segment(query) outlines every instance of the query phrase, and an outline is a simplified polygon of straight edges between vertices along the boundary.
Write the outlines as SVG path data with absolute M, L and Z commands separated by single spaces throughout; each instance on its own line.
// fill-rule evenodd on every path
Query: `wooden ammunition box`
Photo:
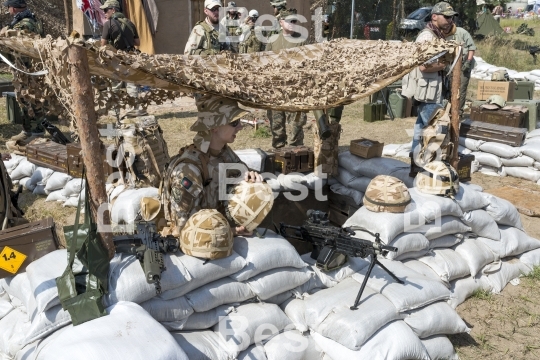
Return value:
M 47 218 L 39 221 L 29 223 L 10 228 L 0 231 L 0 278 L 12 276 L 24 271 L 31 262 L 59 248 L 59 244 L 55 228 L 55 224 L 53 218 Z
M 506 126 L 515 127 L 519 127 L 521 128 L 526 127 L 529 114 L 527 109 L 525 109 L 525 112 L 517 111 L 512 111 L 500 109 L 498 110 L 493 110 L 485 109 L 480 106 L 471 108 L 471 112 L 470 117 L 471 120 L 478 121 Z
M 376 157 L 381 157 L 384 146 L 384 143 L 373 140 L 362 138 L 354 140 L 351 140 L 350 145 L 350 152 L 355 155 L 366 159 Z
M 286 174 L 293 172 L 314 172 L 314 156 L 313 149 L 305 146 L 297 146 L 295 147 L 285 147 L 277 149 L 272 149 L 267 152 L 273 154 L 274 154 L 274 171 Z
M 116 172 L 121 171 L 122 174 L 125 174 L 125 163 L 123 159 L 118 159 L 118 151 L 115 145 L 102 145 L 102 156 L 101 156 L 104 168 L 105 178 Z M 84 166 L 82 154 L 81 152 L 82 148 L 80 143 L 71 143 L 66 145 L 67 149 L 68 174 L 76 178 L 81 178 Z
M 511 146 L 518 147 L 522 145 L 528 129 L 500 125 L 487 123 L 468 119 L 461 122 L 460 129 L 460 137 L 466 137 L 480 140 L 496 142 L 506 144 Z
M 67 151 L 66 146 L 52 141 L 43 141 L 47 139 L 38 138 L 26 145 L 26 154 L 28 161 L 37 165 L 61 172 L 68 173 Z

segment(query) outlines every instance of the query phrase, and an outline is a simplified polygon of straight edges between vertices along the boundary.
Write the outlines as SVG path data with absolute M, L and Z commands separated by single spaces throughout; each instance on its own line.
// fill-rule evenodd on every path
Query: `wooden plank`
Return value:
M 507 200 L 511 202 L 517 209 L 522 214 L 533 217 L 540 217 L 540 192 L 509 186 L 505 186 L 503 187 L 486 190 L 486 192 Z

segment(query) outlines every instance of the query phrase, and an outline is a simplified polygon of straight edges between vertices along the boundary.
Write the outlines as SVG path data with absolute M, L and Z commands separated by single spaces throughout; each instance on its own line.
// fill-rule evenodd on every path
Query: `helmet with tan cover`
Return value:
M 379 175 L 372 179 L 367 188 L 363 201 L 366 208 L 371 211 L 378 212 L 382 212 L 399 213 L 404 212 L 407 205 L 412 201 L 407 187 L 402 181 L 392 176 Z
M 441 161 L 433 161 L 426 165 L 423 171 L 418 173 L 415 180 L 416 186 L 420 192 L 427 194 L 438 195 L 442 195 L 452 197 L 459 191 L 459 176 L 453 167 Z
M 247 231 L 253 231 L 264 219 L 270 211 L 273 205 L 274 197 L 271 187 L 265 183 L 251 183 L 242 181 L 232 189 L 232 196 L 228 203 L 227 209 L 230 217 L 239 225 L 244 226 Z
M 226 257 L 232 255 L 233 243 L 233 233 L 227 220 L 221 213 L 214 209 L 204 209 L 197 212 L 190 217 L 181 232 L 180 237 L 180 246 L 182 251 L 187 255 L 207 259 L 217 259 Z
M 506 106 L 506 102 L 502 96 L 498 95 L 492 95 L 486 100 L 487 104 L 491 104 L 496 105 L 500 108 L 502 108 Z
M 510 81 L 509 75 L 507 71 L 508 70 L 501 69 L 493 72 L 491 77 L 491 81 Z

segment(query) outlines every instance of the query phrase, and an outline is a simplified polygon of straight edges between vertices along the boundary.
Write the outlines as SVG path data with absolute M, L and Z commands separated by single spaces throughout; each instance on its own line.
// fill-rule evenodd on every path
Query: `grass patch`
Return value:
M 533 270 L 525 277 L 527 278 L 535 280 L 540 280 L 540 266 L 537 266 L 533 268 Z
M 268 127 L 262 126 L 264 127 L 260 127 L 253 133 L 253 137 L 256 138 L 268 138 L 272 136 L 270 131 Z
M 489 301 L 491 300 L 493 295 L 490 291 L 481 289 L 474 292 L 471 297 L 477 299 L 481 300 L 485 300 Z

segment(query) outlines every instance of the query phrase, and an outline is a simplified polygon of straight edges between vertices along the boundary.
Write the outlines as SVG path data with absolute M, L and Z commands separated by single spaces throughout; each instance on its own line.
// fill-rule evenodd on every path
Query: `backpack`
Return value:
M 414 160 L 416 164 L 422 167 L 426 164 L 435 160 L 444 161 L 449 162 L 453 149 L 453 144 L 450 140 L 450 129 L 451 121 L 449 116 L 450 112 L 450 104 L 449 102 L 445 109 L 441 107 L 434 111 L 429 122 L 429 125 L 422 130 L 422 138 L 420 143 L 421 147 L 417 154 L 414 148 L 413 150 Z M 437 157 L 440 152 L 440 158 Z
M 2 160 L 0 162 L 0 230 L 2 230 L 19 225 L 29 222 L 23 218 L 23 213 L 19 208 L 17 202 L 18 194 L 23 187 L 19 187 L 19 191 L 15 193 L 11 190 L 13 186 L 9 175 Z
M 134 24 L 130 20 L 123 16 L 114 16 L 111 18 L 111 22 L 114 20 L 119 28 L 119 34 L 116 38 L 112 40 L 113 45 L 117 50 L 121 44 L 122 41 L 126 48 L 125 50 L 130 50 L 133 48 L 133 44 L 130 45 L 127 41 L 124 35 L 127 28 L 134 36 L 135 32 Z

